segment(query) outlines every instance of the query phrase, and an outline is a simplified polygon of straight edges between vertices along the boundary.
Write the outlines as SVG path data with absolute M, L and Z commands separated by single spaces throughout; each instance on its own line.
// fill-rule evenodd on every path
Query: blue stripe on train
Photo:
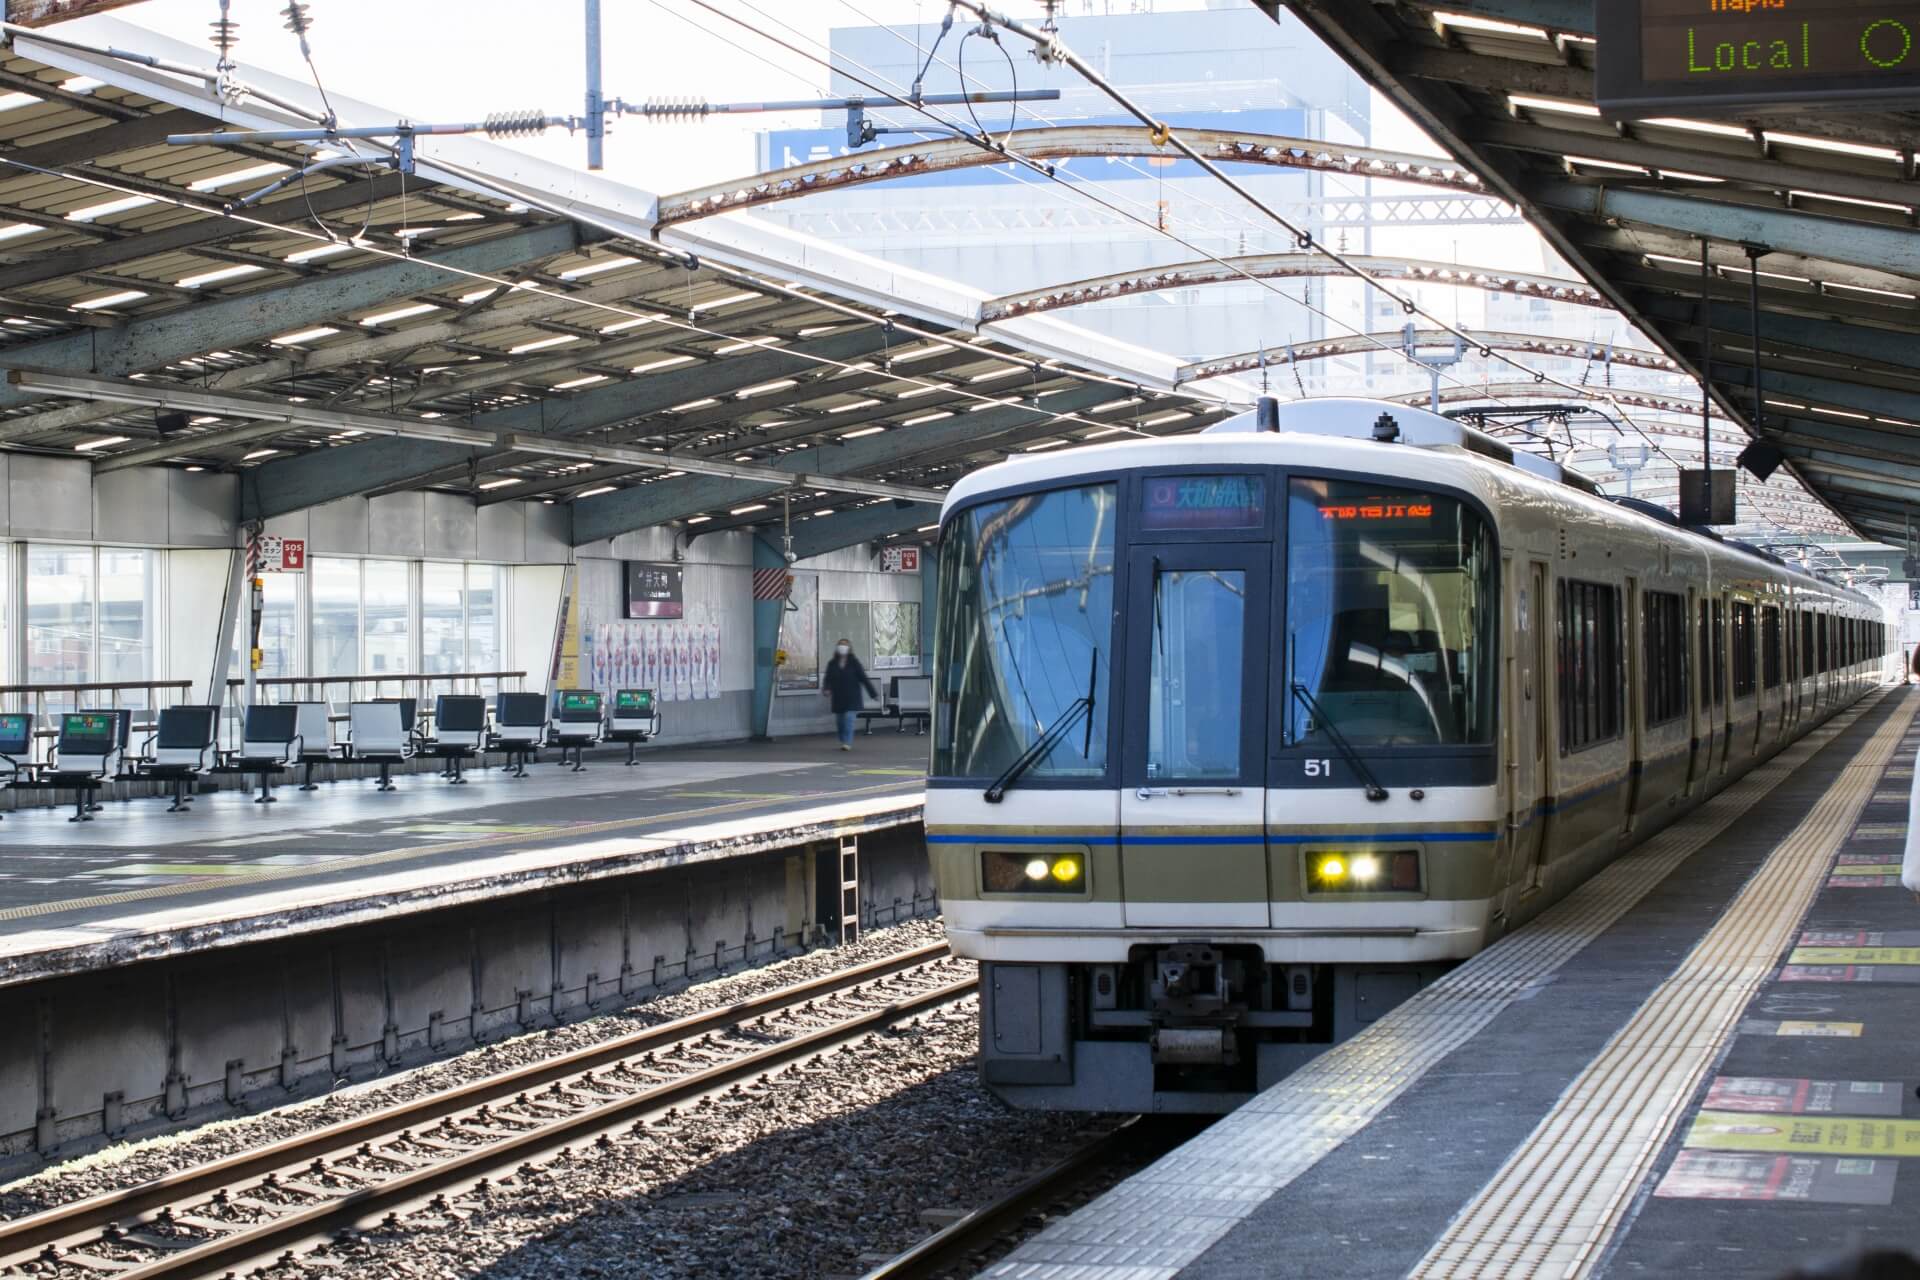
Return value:
M 1494 832 L 1409 832 L 1371 835 L 1324 834 L 1310 835 L 1262 835 L 1258 834 L 1206 836 L 1198 835 L 1128 836 L 1124 843 L 1136 845 L 1243 845 L 1329 843 L 1394 843 L 1398 842 L 1443 843 L 1492 842 L 1496 837 Z M 1114 845 L 1123 842 L 1115 835 L 1065 835 L 1031 836 L 993 833 L 977 835 L 936 834 L 927 836 L 928 843 L 985 843 L 1041 845 Z

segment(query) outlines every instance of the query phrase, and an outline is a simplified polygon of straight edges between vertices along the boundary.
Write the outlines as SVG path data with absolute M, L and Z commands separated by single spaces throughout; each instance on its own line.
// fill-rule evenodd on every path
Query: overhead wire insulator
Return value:
M 542 108 L 521 110 L 488 114 L 483 120 L 483 129 L 489 137 L 498 138 L 536 135 L 544 132 L 548 126 L 549 118 Z
M 702 118 L 710 114 L 712 108 L 708 101 L 694 96 L 682 97 L 651 98 L 639 107 L 639 112 L 645 119 L 663 121 L 681 121 Z

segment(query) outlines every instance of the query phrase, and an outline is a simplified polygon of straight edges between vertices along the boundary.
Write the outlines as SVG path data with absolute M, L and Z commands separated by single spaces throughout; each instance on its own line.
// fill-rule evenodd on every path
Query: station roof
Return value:
M 529 498 L 571 502 L 576 544 L 671 520 L 717 529 L 767 520 L 787 497 L 802 522 L 831 514 L 796 544 L 813 552 L 931 524 L 940 491 L 983 461 L 1107 434 L 1193 430 L 1241 407 L 1179 385 L 1180 363 L 1045 316 L 983 320 L 989 296 L 722 211 L 662 227 L 655 196 L 465 136 L 421 141 L 413 173 L 352 162 L 298 176 L 315 156 L 296 144 L 169 145 L 168 134 L 301 125 L 313 88 L 242 67 L 254 94 L 225 104 L 198 78 L 106 55 L 108 45 L 202 68 L 211 54 L 103 17 L 42 33 L 11 27 L 0 64 L 0 335 L 0 447 L 90 456 L 99 471 L 149 464 L 237 471 L 245 518 L 268 517 L 341 497 L 433 487 L 470 494 L 483 503 Z M 391 123 L 403 114 L 333 95 L 343 123 Z
M 1778 446 L 1804 484 L 1863 535 L 1902 541 L 1920 492 L 1920 218 L 1914 138 L 1920 135 L 1920 113 L 1879 111 L 1775 112 L 1736 119 L 1612 121 L 1594 110 L 1595 0 L 1374 0 L 1293 0 L 1285 5 L 1453 155 L 1524 212 L 1565 260 L 1691 375 L 1707 371 L 1719 410 L 1753 432 L 1755 406 L 1750 290 L 1756 278 L 1746 246 L 1765 247 L 1757 263 L 1762 400 L 1758 435 Z M 1710 245 L 1703 302 L 1702 239 Z M 1257 0 L 1277 18 L 1278 0 Z

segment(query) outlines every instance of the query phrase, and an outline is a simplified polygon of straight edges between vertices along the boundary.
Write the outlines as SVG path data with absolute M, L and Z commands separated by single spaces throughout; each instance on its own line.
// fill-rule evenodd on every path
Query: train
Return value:
M 1568 894 L 1612 860 L 1881 683 L 1891 632 L 1874 598 L 1637 500 L 1605 496 L 1581 473 L 1448 417 L 1390 402 L 1327 398 L 1261 406 L 1196 434 L 1086 445 L 995 464 L 956 483 L 942 507 L 935 609 L 935 708 L 924 828 L 951 948 L 981 964 L 981 1074 L 990 1090 L 1019 1108 L 1114 1112 L 1226 1112 L 1343 1040 Z

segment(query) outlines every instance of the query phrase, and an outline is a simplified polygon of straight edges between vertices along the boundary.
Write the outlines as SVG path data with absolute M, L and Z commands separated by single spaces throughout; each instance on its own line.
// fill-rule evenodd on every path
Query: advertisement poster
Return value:
M 917 670 L 920 665 L 920 606 L 918 602 L 875 601 L 871 606 L 872 653 L 869 665 L 875 671 Z
M 554 649 L 549 671 L 550 687 L 555 689 L 579 687 L 582 670 L 580 663 L 581 623 L 581 607 L 574 566 L 567 566 L 564 570 L 559 615 L 559 623 L 555 630 Z
M 722 662 L 720 626 L 703 617 L 694 621 L 600 623 L 583 630 L 576 661 L 581 684 L 555 687 L 591 687 L 610 700 L 618 689 L 650 689 L 661 702 L 717 699 L 720 695 Z
M 782 618 L 778 646 L 786 652 L 787 662 L 779 668 L 778 690 L 784 694 L 818 691 L 820 679 L 819 644 L 819 614 L 820 594 L 818 574 L 796 572 Z

